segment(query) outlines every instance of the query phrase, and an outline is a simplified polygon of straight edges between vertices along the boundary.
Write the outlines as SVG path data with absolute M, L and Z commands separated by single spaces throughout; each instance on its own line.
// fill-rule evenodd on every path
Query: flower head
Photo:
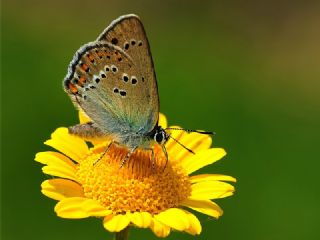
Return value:
M 50 151 L 37 153 L 35 160 L 45 165 L 41 170 L 45 173 L 56 177 L 45 181 L 41 184 L 43 195 L 59 201 L 55 207 L 55 211 L 59 217 L 74 219 L 93 217 L 103 218 L 103 225 L 108 231 L 118 232 L 130 225 L 142 228 L 149 228 L 159 237 L 166 237 L 171 230 L 184 231 L 192 235 L 201 234 L 201 224 L 195 215 L 184 208 L 189 208 L 216 218 L 222 215 L 221 207 L 210 200 L 227 197 L 234 193 L 234 187 L 225 181 L 235 182 L 234 177 L 218 174 L 203 174 L 190 176 L 193 172 L 222 158 L 227 153 L 221 148 L 211 148 L 211 136 L 175 131 L 171 133 L 174 138 L 194 151 L 195 156 L 184 149 L 174 141 L 170 140 L 165 144 L 169 157 L 169 163 L 165 165 L 166 159 L 158 145 L 154 145 L 155 157 L 155 167 L 152 164 L 150 151 L 138 150 L 131 155 L 129 161 L 120 169 L 120 163 L 127 153 L 127 149 L 114 144 L 102 158 L 95 164 L 109 144 L 109 140 L 89 140 L 94 144 L 90 148 L 85 140 L 69 134 L 67 128 L 58 128 L 45 143 L 59 151 Z M 167 124 L 164 116 L 160 114 L 160 124 L 164 129 Z M 88 121 L 84 116 L 80 114 L 80 122 Z

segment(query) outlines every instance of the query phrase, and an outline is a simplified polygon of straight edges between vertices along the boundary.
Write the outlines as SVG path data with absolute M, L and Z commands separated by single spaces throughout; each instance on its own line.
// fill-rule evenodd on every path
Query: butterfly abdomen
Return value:
M 101 138 L 105 136 L 106 134 L 103 133 L 98 127 L 94 126 L 94 124 L 90 122 L 91 123 L 82 124 L 78 124 L 74 126 L 69 127 L 68 130 L 70 134 L 76 135 L 80 137 L 86 138 L 90 138 L 94 137 Z

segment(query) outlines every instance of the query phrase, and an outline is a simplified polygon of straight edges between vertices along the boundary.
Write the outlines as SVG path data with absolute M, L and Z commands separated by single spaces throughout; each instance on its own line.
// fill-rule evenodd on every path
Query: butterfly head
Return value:
M 152 132 L 151 131 L 150 137 L 153 138 L 154 141 L 161 145 L 163 145 L 168 141 L 169 137 L 168 133 L 160 126 L 156 126 Z

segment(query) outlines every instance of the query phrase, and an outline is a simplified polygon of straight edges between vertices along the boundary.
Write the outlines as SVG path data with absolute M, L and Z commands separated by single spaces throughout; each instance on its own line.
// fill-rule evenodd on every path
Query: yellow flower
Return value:
M 165 157 L 160 147 L 155 145 L 156 165 L 152 167 L 150 151 L 137 150 L 121 169 L 119 166 L 121 161 L 127 153 L 126 149 L 114 144 L 99 162 L 94 164 L 97 159 L 102 155 L 108 145 L 109 141 L 91 141 L 94 147 L 89 147 L 83 139 L 69 134 L 67 128 L 58 128 L 45 143 L 60 152 L 50 151 L 37 153 L 35 160 L 45 165 L 41 170 L 46 174 L 56 177 L 45 181 L 41 184 L 43 194 L 48 197 L 59 201 L 54 209 L 59 217 L 73 219 L 92 217 L 103 218 L 103 227 L 111 232 L 118 232 L 130 225 L 142 228 L 149 228 L 159 237 L 166 237 L 172 230 L 183 231 L 193 235 L 200 234 L 202 227 L 196 216 L 184 208 L 189 208 L 216 218 L 220 217 L 223 212 L 221 208 L 210 200 L 227 197 L 234 193 L 234 187 L 225 181 L 236 182 L 234 177 L 218 174 L 202 174 L 190 176 L 193 172 L 222 158 L 227 153 L 221 148 L 210 148 L 212 140 L 210 136 L 173 130 L 172 136 L 197 154 L 191 154 L 171 139 L 166 144 L 169 157 L 169 162 L 165 168 Z M 164 116 L 160 114 L 160 125 L 165 129 L 167 124 Z M 80 122 L 88 121 L 80 113 Z

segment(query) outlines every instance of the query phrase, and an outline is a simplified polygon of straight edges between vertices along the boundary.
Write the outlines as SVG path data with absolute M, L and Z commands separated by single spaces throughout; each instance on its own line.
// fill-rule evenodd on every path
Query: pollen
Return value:
M 166 160 L 160 147 L 155 147 L 155 157 L 154 164 L 152 164 L 152 156 L 151 151 L 142 150 L 138 149 L 132 154 L 127 162 L 120 169 L 120 165 L 127 153 L 128 149 L 113 145 L 106 154 L 97 162 L 96 162 L 102 155 L 107 146 L 101 146 L 93 149 L 88 156 L 78 165 L 77 172 L 77 178 L 83 187 L 85 196 L 89 198 L 97 200 L 106 208 L 110 210 L 115 214 L 119 214 L 133 212 L 148 212 L 152 214 L 156 214 L 170 208 L 178 206 L 191 195 L 191 184 L 187 173 L 179 165 L 169 162 L 166 166 Z

